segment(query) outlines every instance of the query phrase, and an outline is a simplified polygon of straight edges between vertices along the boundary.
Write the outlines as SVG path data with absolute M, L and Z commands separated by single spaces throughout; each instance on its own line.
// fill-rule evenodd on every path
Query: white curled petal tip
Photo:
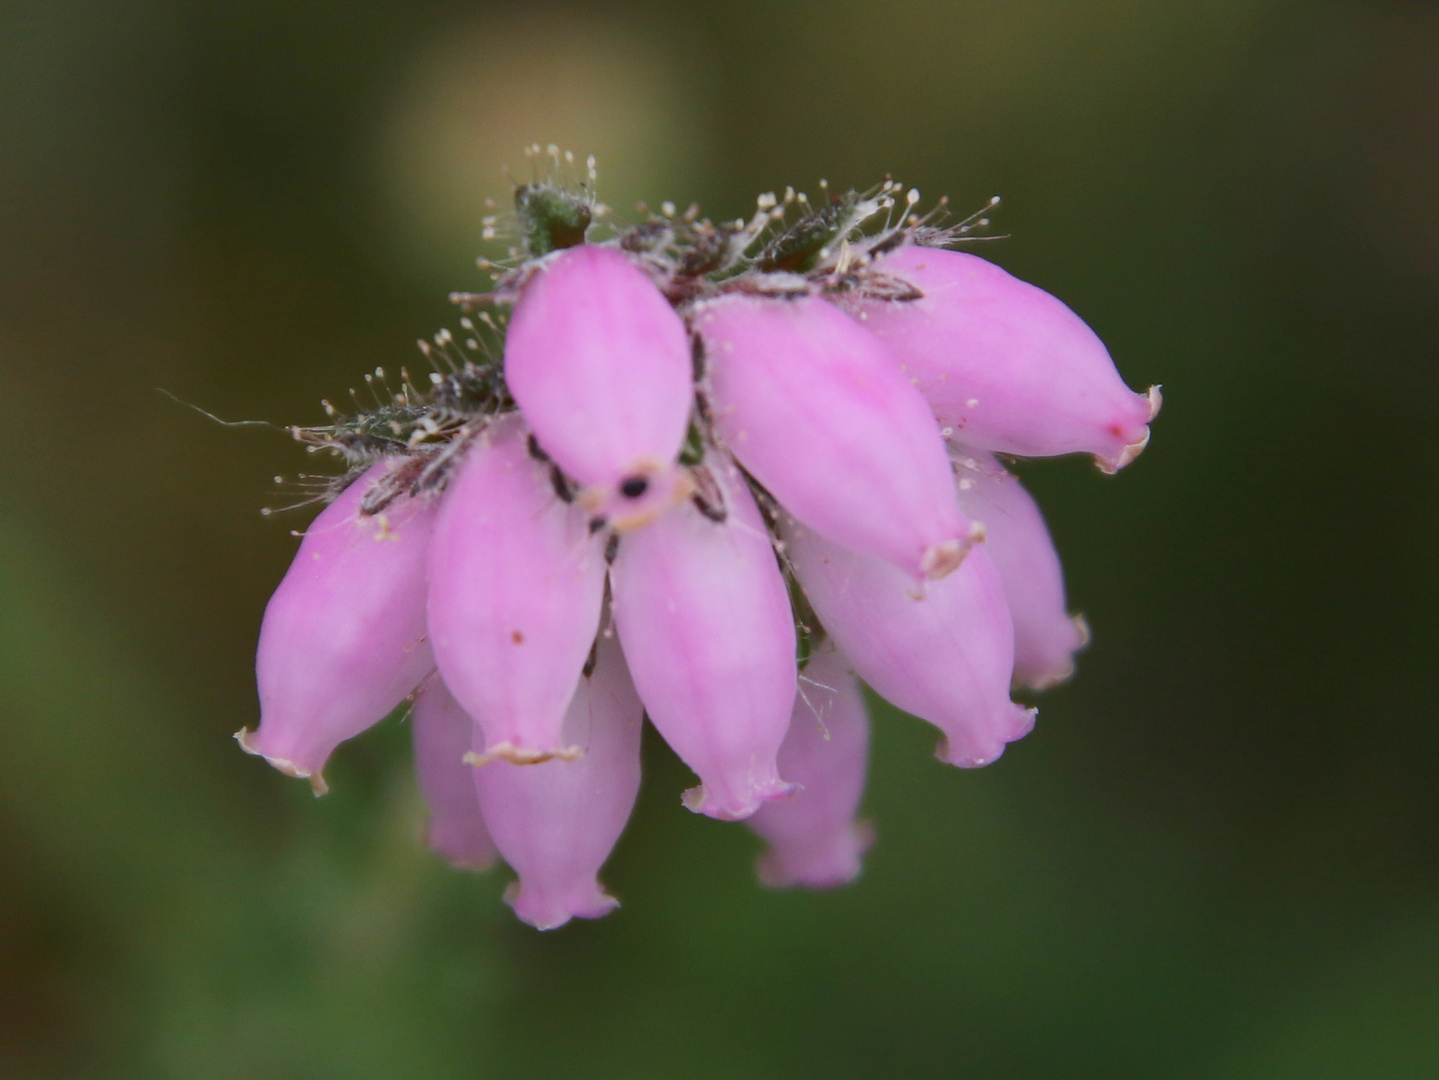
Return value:
M 328 793 L 328 786 L 320 772 L 309 770 L 297 765 L 289 759 L 267 755 L 253 746 L 251 739 L 256 733 L 247 728 L 241 728 L 233 736 L 243 751 L 249 755 L 262 757 L 266 762 L 283 774 L 293 778 L 308 780 L 315 796 L 319 797 Z
M 1043 676 L 1025 681 L 1016 677 L 1013 684 L 1016 687 L 1025 687 L 1036 692 L 1042 692 L 1053 688 L 1070 680 L 1077 670 L 1077 666 L 1071 658 L 1068 662 Z
M 752 791 L 752 799 L 738 809 L 718 809 L 712 806 L 712 801 L 703 784 L 684 790 L 681 797 L 682 805 L 692 812 L 714 817 L 718 820 L 739 821 L 750 817 L 764 804 L 773 801 L 782 801 L 797 793 L 799 786 L 781 779 Z
M 1150 440 L 1151 434 L 1147 424 L 1156 418 L 1163 404 L 1161 385 L 1152 385 L 1146 394 L 1149 412 L 1142 436 L 1137 441 L 1125 445 L 1118 457 L 1114 459 L 1096 458 L 1097 465 L 1104 474 L 1113 475 L 1136 459 L 1147 446 Z
M 985 756 L 976 756 L 956 758 L 951 756 L 951 740 L 947 737 L 940 740 L 936 747 L 935 756 L 940 761 L 961 768 L 981 768 L 992 764 L 1002 756 L 1007 744 L 1023 738 L 1033 730 L 1037 718 L 1038 708 L 1031 708 L 1016 710 L 1017 720 L 1001 742 L 996 745 L 993 753 Z
M 1147 394 L 1150 410 L 1148 421 L 1151 422 L 1158 416 L 1163 403 L 1162 386 L 1158 384 L 1150 386 Z
M 1138 440 L 1125 446 L 1119 456 L 1115 460 L 1095 459 L 1100 471 L 1108 475 L 1113 475 L 1133 461 L 1148 445 L 1151 436 L 1150 429 L 1146 426 L 1142 437 Z
M 541 764 L 550 760 L 573 761 L 578 760 L 584 753 L 583 748 L 577 745 L 570 745 L 551 752 L 541 751 L 517 747 L 512 742 L 501 742 L 488 749 L 485 753 L 467 752 L 462 759 L 464 763 L 479 768 L 497 761 L 502 761 L 521 766 Z

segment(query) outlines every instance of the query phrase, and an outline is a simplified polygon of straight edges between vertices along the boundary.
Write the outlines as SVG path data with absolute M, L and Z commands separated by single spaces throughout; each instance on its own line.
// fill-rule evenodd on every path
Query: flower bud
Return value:
M 924 296 L 910 302 L 848 299 L 845 304 L 887 348 L 929 403 L 936 417 L 967 445 L 1019 455 L 1050 456 L 1082 451 L 1094 455 L 1104 470 L 1112 473 L 1134 459 L 1149 441 L 1149 423 L 1158 412 L 1161 398 L 1157 387 L 1138 395 L 1125 386 L 1101 340 L 1062 302 L 978 256 L 908 244 L 876 260 L 875 269 L 914 285 Z
M 1014 625 L 1015 643 L 1014 682 L 1040 691 L 1068 679 L 1074 671 L 1074 654 L 1087 644 L 1088 633 L 1083 619 L 1067 613 L 1062 567 L 1039 508 L 1023 486 L 987 452 L 957 446 L 954 458 L 960 502 L 966 513 L 984 526 L 986 533 L 985 549 L 999 576 Z
M 639 694 L 652 721 L 670 746 L 701 777 L 702 785 L 686 793 L 686 806 L 719 819 L 741 819 L 753 813 L 763 801 L 786 793 L 790 786 L 779 778 L 775 758 L 785 734 L 796 691 L 795 634 L 788 593 L 763 522 L 743 479 L 732 465 L 712 458 L 709 464 L 724 505 L 724 521 L 713 521 L 687 502 L 622 540 L 611 574 L 614 618 Z
M 561 736 L 565 712 L 598 628 L 606 567 L 596 540 L 589 535 L 583 512 L 556 497 L 545 466 L 529 456 L 522 420 L 515 414 L 492 424 L 471 450 L 447 489 L 429 550 L 429 626 L 436 660 L 448 689 L 484 731 L 489 755 L 527 763 L 576 752 Z
M 495 861 L 497 851 L 482 817 L 474 779 L 474 768 L 464 760 L 474 746 L 476 724 L 450 694 L 437 674 L 423 685 L 411 713 L 415 766 L 419 790 L 429 810 L 426 838 L 429 848 L 459 869 L 485 869 Z
M 838 545 L 891 563 L 914 578 L 941 577 L 958 566 L 972 542 L 969 523 L 959 509 L 943 442 L 928 406 L 872 335 L 823 300 L 808 298 L 786 301 L 731 295 L 703 309 L 697 323 L 708 347 L 716 428 L 735 457 L 800 521 Z
M 956 572 L 917 595 L 909 578 L 891 566 L 847 551 L 792 523 L 783 532 L 794 569 L 820 621 L 863 679 L 892 704 L 939 727 L 947 736 L 937 752 L 941 759 L 962 767 L 981 767 L 1000 757 L 1006 743 L 1028 734 L 1035 713 L 1011 702 L 1009 695 L 1014 653 L 1013 628 L 998 575 L 982 546 L 977 546 Z
M 616 641 L 600 639 L 592 675 L 580 678 L 564 720 L 564 738 L 584 751 L 576 761 L 554 760 L 530 766 L 495 760 L 473 771 L 480 806 L 496 845 L 520 879 L 505 895 L 519 918 L 541 930 L 557 928 L 575 917 L 596 918 L 619 905 L 603 891 L 597 876 L 629 818 L 640 784 L 640 748 L 643 711 Z
M 673 465 L 686 436 L 693 399 L 691 350 L 683 323 L 650 279 L 620 252 L 587 244 L 567 249 L 538 265 L 524 286 L 508 327 L 505 349 L 505 379 L 543 449 L 569 475 L 590 491 L 586 499 L 596 516 L 624 515 L 632 502 L 673 485 Z
M 772 887 L 829 888 L 847 883 L 860 873 L 862 856 L 874 839 L 869 823 L 854 819 L 864 791 L 868 756 L 869 720 L 858 682 L 845 659 L 828 639 L 820 644 L 800 675 L 800 690 L 778 759 L 783 774 L 797 786 L 794 795 L 764 804 L 746 823 L 770 845 L 756 865 L 762 882 Z
M 309 780 L 318 795 L 328 790 L 320 773 L 336 745 L 374 725 L 400 704 L 435 665 L 425 636 L 425 559 L 435 514 L 430 504 L 405 498 L 378 515 L 362 516 L 359 504 L 372 483 L 392 466 L 383 460 L 354 482 L 308 527 L 294 561 L 268 604 L 261 628 L 256 667 L 262 721 L 256 733 L 243 729 L 235 736 L 245 751 L 262 756 L 282 772 Z

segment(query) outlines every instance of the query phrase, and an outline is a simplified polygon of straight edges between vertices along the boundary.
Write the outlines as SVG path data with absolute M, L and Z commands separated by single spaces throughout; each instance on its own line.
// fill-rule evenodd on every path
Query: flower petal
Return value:
M 1038 506 L 1016 477 L 1006 471 L 990 453 L 965 447 L 957 447 L 954 457 L 960 502 L 967 514 L 984 525 L 986 532 L 985 548 L 999 576 L 1014 624 L 1015 640 L 1014 681 L 1040 691 L 1068 679 L 1074 672 L 1074 655 L 1088 642 L 1084 621 L 1067 613 L 1062 566 Z
M 352 484 L 307 529 L 296 558 L 268 604 L 261 628 L 256 667 L 262 719 L 258 732 L 240 731 L 236 737 L 245 751 L 260 755 L 286 774 L 309 779 L 318 795 L 327 790 L 320 772 L 334 747 L 378 722 L 401 703 L 435 665 L 425 636 L 425 558 L 435 515 L 432 505 L 406 498 L 374 517 L 359 514 L 361 500 L 372 483 L 392 466 L 381 461 Z
M 940 577 L 956 568 L 970 545 L 969 524 L 958 507 L 943 443 L 929 408 L 874 337 L 827 303 L 814 297 L 785 301 L 731 295 L 704 308 L 696 320 L 707 345 L 716 427 L 732 453 L 792 514 L 823 536 L 851 550 L 888 561 L 915 577 Z
M 1032 728 L 1034 713 L 1009 701 L 1014 651 L 1013 628 L 997 573 L 982 546 L 977 546 L 954 574 L 929 586 L 918 599 L 907 576 L 885 563 L 849 552 L 790 522 L 783 535 L 797 575 L 819 619 L 863 679 L 894 705 L 939 727 L 947 735 L 938 752 L 942 759 L 965 768 L 991 764 L 1002 752 L 1006 743 L 1024 736 Z
M 738 469 L 712 458 L 710 467 L 727 515 L 721 523 L 708 518 L 686 503 L 622 540 L 611 574 L 614 618 L 635 682 L 650 718 L 672 748 L 699 776 L 703 784 L 685 796 L 689 808 L 720 819 L 747 818 L 763 801 L 786 793 L 790 787 L 778 777 L 775 758 L 785 734 L 796 691 L 795 634 L 787 590 L 763 522 Z
M 600 514 L 621 513 L 640 481 L 642 496 L 651 485 L 663 488 L 672 483 L 673 465 L 687 432 L 693 399 L 693 363 L 685 326 L 651 280 L 623 254 L 610 248 L 583 244 L 563 251 L 539 265 L 524 286 L 508 327 L 505 348 L 505 380 L 545 452 L 584 487 L 596 488 Z
M 429 848 L 458 868 L 479 870 L 491 866 L 498 854 L 483 819 L 474 782 L 474 768 L 464 761 L 475 741 L 475 723 L 448 691 L 437 674 L 425 682 L 411 713 L 415 764 L 418 786 L 430 812 L 426 833 Z
M 801 674 L 801 687 L 778 759 L 784 775 L 797 785 L 797 792 L 785 799 L 766 803 L 746 823 L 770 845 L 757 864 L 761 882 L 772 887 L 828 888 L 844 884 L 859 875 L 862 856 L 874 839 L 870 824 L 854 820 L 863 795 L 868 761 L 869 720 L 859 685 L 847 661 L 828 639 L 819 645 Z
M 875 269 L 913 284 L 924 296 L 909 302 L 847 299 L 841 302 L 884 344 L 921 391 L 939 420 L 967 445 L 1033 457 L 1088 452 L 1110 473 L 1131 461 L 1148 442 L 1148 426 L 1161 404 L 1157 387 L 1138 395 L 1125 386 L 1101 340 L 1063 302 L 979 257 L 949 250 L 907 245 L 876 260 Z
M 480 807 L 497 846 L 520 880 L 505 896 L 520 919 L 542 930 L 556 928 L 574 917 L 599 918 L 619 904 L 603 890 L 596 876 L 623 830 L 635 802 L 640 782 L 640 746 L 643 711 L 616 641 L 600 639 L 596 666 L 589 677 L 581 677 L 565 717 L 565 738 L 584 751 L 576 761 L 554 760 L 530 766 L 495 760 L 473 771 Z
M 445 493 L 430 549 L 428 613 L 435 658 L 449 690 L 484 730 L 490 755 L 531 762 L 574 751 L 563 741 L 561 729 L 568 704 L 598 628 L 606 568 L 597 541 L 588 534 L 583 511 L 556 498 L 544 466 L 527 454 L 525 429 L 518 414 L 494 422 L 471 450 Z

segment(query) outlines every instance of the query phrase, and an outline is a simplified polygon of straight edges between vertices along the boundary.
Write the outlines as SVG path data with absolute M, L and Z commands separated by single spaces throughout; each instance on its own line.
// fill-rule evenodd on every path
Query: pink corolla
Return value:
M 592 673 L 580 678 L 565 718 L 566 737 L 584 752 L 576 761 L 554 760 L 533 766 L 497 760 L 473 771 L 480 809 L 497 847 L 520 878 L 506 896 L 519 917 L 540 929 L 556 928 L 574 917 L 595 918 L 617 906 L 618 902 L 604 891 L 596 877 L 626 825 L 639 789 L 641 724 L 644 713 L 617 643 L 601 639 Z M 483 756 L 483 738 L 476 742 L 476 751 Z
M 647 711 L 658 730 L 703 781 L 685 800 L 691 808 L 721 819 L 747 818 L 766 800 L 785 794 L 790 788 L 778 775 L 776 760 L 796 694 L 795 629 L 785 582 L 759 512 L 736 467 L 716 461 L 710 472 L 724 519 L 717 522 L 693 506 L 681 506 L 621 543 L 611 575 L 616 624 Z
M 940 422 L 954 431 L 955 437 L 974 447 L 1027 456 L 1048 456 L 1077 452 L 1091 453 L 1106 471 L 1115 471 L 1132 461 L 1149 442 L 1149 424 L 1162 404 L 1157 386 L 1140 395 L 1126 387 L 1100 339 L 1061 301 L 977 256 L 936 248 L 905 245 L 874 260 L 874 270 L 910 283 L 921 296 L 901 304 L 862 298 L 847 305 L 886 348 L 925 397 Z
M 484 730 L 490 757 L 532 763 L 578 752 L 563 740 L 561 727 L 577 678 L 598 632 L 606 572 L 601 547 L 589 533 L 583 513 L 554 496 L 543 467 L 528 454 L 522 416 L 511 413 L 481 431 L 453 480 L 440 509 L 429 551 L 428 622 L 435 658 L 449 690 Z
M 458 866 L 483 867 L 501 856 L 519 876 L 508 897 L 520 919 L 545 929 L 614 908 L 598 876 L 636 801 L 643 717 L 699 777 L 683 804 L 718 820 L 746 820 L 768 846 L 758 866 L 766 884 L 829 887 L 854 879 L 873 833 L 859 815 L 870 747 L 860 682 L 943 732 L 940 759 L 962 767 L 986 766 L 1033 727 L 1035 710 L 1011 699 L 1013 688 L 1041 689 L 1067 678 L 1088 633 L 1068 610 L 1060 561 L 1036 504 L 994 455 L 1088 453 L 1114 471 L 1142 449 L 1159 397 L 1130 392 L 1097 337 L 1057 300 L 975 257 L 944 250 L 966 232 L 907 214 L 916 199 L 891 182 L 811 211 L 803 198 L 763 196 L 748 223 L 659 215 L 591 242 L 592 196 L 540 181 L 515 193 L 521 243 L 488 294 L 456 294 L 462 305 L 495 307 L 424 349 L 436 370 L 421 389 L 406 376 L 373 410 L 293 433 L 349 462 L 266 613 L 257 665 L 263 721 L 241 744 L 323 790 L 319 771 L 337 745 L 410 702 L 417 772 L 432 850 Z
M 831 642 L 823 642 L 809 659 L 802 676 L 802 685 L 779 756 L 780 766 L 798 788 L 790 798 L 766 803 L 747 823 L 769 845 L 758 862 L 759 877 L 768 886 L 826 888 L 845 884 L 860 874 L 860 859 L 874 839 L 870 823 L 855 819 L 865 788 L 869 746 L 869 719 L 857 680 L 847 661 Z
M 256 664 L 262 718 L 257 732 L 242 729 L 236 736 L 243 748 L 293 776 L 309 779 L 317 794 L 325 793 L 322 767 L 337 745 L 380 721 L 404 699 L 434 666 L 427 638 L 424 598 L 426 555 L 435 508 L 422 500 L 405 500 L 376 515 L 363 514 L 360 504 L 365 491 L 395 465 L 386 459 L 373 466 L 322 512 L 306 531 L 295 561 L 266 607 Z

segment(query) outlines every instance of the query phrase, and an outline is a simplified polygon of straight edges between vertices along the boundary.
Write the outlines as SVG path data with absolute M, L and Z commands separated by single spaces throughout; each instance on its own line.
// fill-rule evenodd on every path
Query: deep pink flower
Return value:
M 520 918 L 543 929 L 614 908 L 597 877 L 635 802 L 643 714 L 699 778 L 684 805 L 720 820 L 746 819 L 768 846 L 758 866 L 766 884 L 828 887 L 853 879 L 873 834 L 858 818 L 870 740 L 858 676 L 889 701 L 942 730 L 941 759 L 966 768 L 989 764 L 1033 726 L 1035 710 L 1010 699 L 1012 686 L 1040 689 L 1068 677 L 1087 632 L 1067 611 L 1061 566 L 1037 506 L 993 454 L 1090 453 L 1112 472 L 1142 449 L 1159 397 L 1130 392 L 1094 334 L 1057 300 L 982 260 L 942 249 L 964 234 L 907 214 L 893 218 L 901 188 L 891 182 L 810 211 L 800 198 L 764 196 L 748 224 L 655 216 L 600 243 L 585 242 L 596 209 L 588 196 L 541 181 L 515 193 L 522 243 L 489 294 L 456 297 L 509 310 L 480 316 L 495 341 L 437 336 L 429 386 L 405 382 L 373 411 L 294 432 L 298 439 L 339 452 L 351 466 L 339 496 L 316 520 L 266 613 L 257 665 L 263 721 L 241 744 L 323 791 L 320 770 L 333 748 L 412 697 L 416 770 L 430 813 L 429 846 L 457 866 L 481 867 L 500 854 L 520 877 L 508 896 Z

